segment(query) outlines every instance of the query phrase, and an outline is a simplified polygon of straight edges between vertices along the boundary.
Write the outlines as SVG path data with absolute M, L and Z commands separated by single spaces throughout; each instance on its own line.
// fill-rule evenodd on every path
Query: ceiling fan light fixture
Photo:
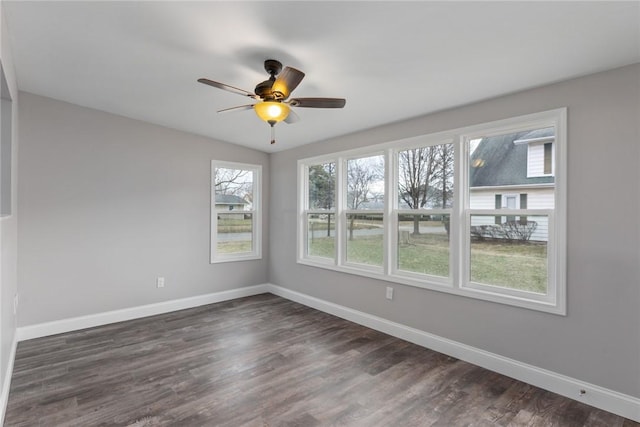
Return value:
M 289 114 L 290 110 L 289 105 L 281 102 L 269 101 L 264 101 L 258 103 L 254 105 L 254 109 L 258 117 L 262 120 L 266 122 L 279 122 L 285 120 Z

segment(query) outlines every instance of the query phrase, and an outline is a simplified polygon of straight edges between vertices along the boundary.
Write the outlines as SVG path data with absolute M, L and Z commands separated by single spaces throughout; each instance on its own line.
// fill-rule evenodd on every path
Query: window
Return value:
M 397 240 L 391 255 L 394 260 L 392 267 L 392 274 L 412 278 L 422 278 L 445 283 L 450 282 L 450 222 L 453 203 L 454 183 L 454 146 L 450 143 L 426 144 L 396 151 L 395 155 L 396 173 L 393 180 L 397 193 L 393 206 L 394 213 L 393 220 L 396 224 L 393 235 Z
M 356 264 L 359 268 L 373 268 L 378 271 L 382 269 L 384 258 L 383 246 L 384 236 L 384 155 L 379 154 L 374 156 L 346 159 L 346 176 L 344 180 L 346 197 L 346 230 L 343 236 L 346 248 L 344 263 Z
M 560 109 L 439 133 L 299 161 L 299 263 L 430 289 L 559 314 L 565 314 L 565 218 L 566 110 Z
M 320 164 L 309 165 L 307 170 L 308 208 L 306 216 L 306 256 L 331 260 L 335 258 L 336 251 L 335 216 L 335 193 L 336 165 L 334 161 Z
M 213 160 L 212 165 L 211 249 L 211 263 L 256 259 L 261 259 L 261 217 L 260 212 L 261 166 L 217 161 Z
M 467 202 L 465 212 L 465 225 L 469 231 L 465 236 L 464 266 L 462 287 L 490 293 L 508 294 L 545 303 L 551 299 L 550 288 L 555 282 L 548 252 L 550 239 L 548 222 L 553 221 L 555 193 L 555 177 L 530 177 L 532 144 L 541 133 L 546 139 L 554 137 L 555 128 L 533 129 L 524 123 L 521 129 L 514 129 L 504 133 L 494 134 L 490 132 L 487 136 L 471 135 L 463 137 L 468 141 L 479 141 L 472 152 L 469 145 Z M 495 209 L 489 209 L 478 202 L 488 194 L 495 194 Z M 482 167 L 474 167 L 479 158 L 483 159 Z M 517 189 L 518 193 L 507 193 Z M 526 154 L 527 162 L 522 161 Z

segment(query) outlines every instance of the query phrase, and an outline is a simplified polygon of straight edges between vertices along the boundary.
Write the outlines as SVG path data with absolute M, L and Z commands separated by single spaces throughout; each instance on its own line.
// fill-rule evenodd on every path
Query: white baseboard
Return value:
M 267 284 L 261 284 L 197 296 L 140 306 L 83 316 L 21 327 L 16 330 L 17 340 L 20 341 L 63 333 L 113 323 L 135 319 L 220 302 L 270 292 Z
M 336 316 L 439 352 L 544 389 L 624 417 L 640 423 L 640 399 L 531 365 L 454 341 L 353 309 L 271 284 L 267 287 L 271 293 Z
M 0 425 L 4 425 L 4 421 L 10 388 L 16 351 L 17 345 L 17 337 L 18 336 L 14 335 L 9 356 L 8 364 L 7 369 L 5 373 L 4 380 L 2 384 L 2 388 L 0 394 Z

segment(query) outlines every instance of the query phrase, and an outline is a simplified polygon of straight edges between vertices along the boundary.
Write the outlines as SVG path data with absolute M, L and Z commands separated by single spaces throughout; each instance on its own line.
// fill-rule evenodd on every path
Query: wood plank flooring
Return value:
M 186 310 L 22 342 L 18 346 L 4 426 L 227 426 L 233 427 L 318 426 L 578 426 L 631 427 L 639 424 L 495 373 L 278 297 L 266 294 Z

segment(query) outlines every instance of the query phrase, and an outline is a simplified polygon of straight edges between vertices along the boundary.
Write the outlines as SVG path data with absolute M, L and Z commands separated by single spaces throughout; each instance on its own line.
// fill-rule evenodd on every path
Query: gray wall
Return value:
M 378 128 L 271 155 L 271 234 L 269 274 L 272 283 L 413 327 L 466 344 L 640 398 L 640 233 L 639 229 L 640 207 L 639 170 L 640 64 L 523 92 Z M 564 317 L 396 284 L 393 302 L 384 299 L 386 282 L 296 264 L 296 161 L 302 158 L 561 107 L 568 109 L 568 316 Z M 343 112 L 348 120 L 348 108 Z
M 22 308 L 18 318 L 19 326 L 23 326 L 198 295 L 267 282 L 268 186 L 264 185 L 264 246 L 262 260 L 216 264 L 209 264 L 210 224 L 210 163 L 212 159 L 263 164 L 264 183 L 269 181 L 268 154 L 54 100 L 20 92 L 20 113 L 19 206 L 20 213 L 18 277 Z M 156 276 L 166 277 L 166 288 L 156 289 Z
M 11 99 L 11 162 L 11 215 L 0 218 L 0 388 L 9 374 L 8 370 L 12 346 L 15 336 L 17 323 L 13 311 L 13 302 L 14 296 L 17 292 L 17 237 L 18 217 L 16 205 L 17 197 L 17 163 L 18 145 L 17 120 L 18 94 L 14 67 L 7 29 L 4 21 L 3 6 L 0 1 L 0 62 L 6 79 L 2 97 Z M 8 99 L 1 104 L 6 107 Z M 4 408 L 1 408 L 0 413 L 4 414 Z M 2 166 L 7 166 L 5 161 Z

